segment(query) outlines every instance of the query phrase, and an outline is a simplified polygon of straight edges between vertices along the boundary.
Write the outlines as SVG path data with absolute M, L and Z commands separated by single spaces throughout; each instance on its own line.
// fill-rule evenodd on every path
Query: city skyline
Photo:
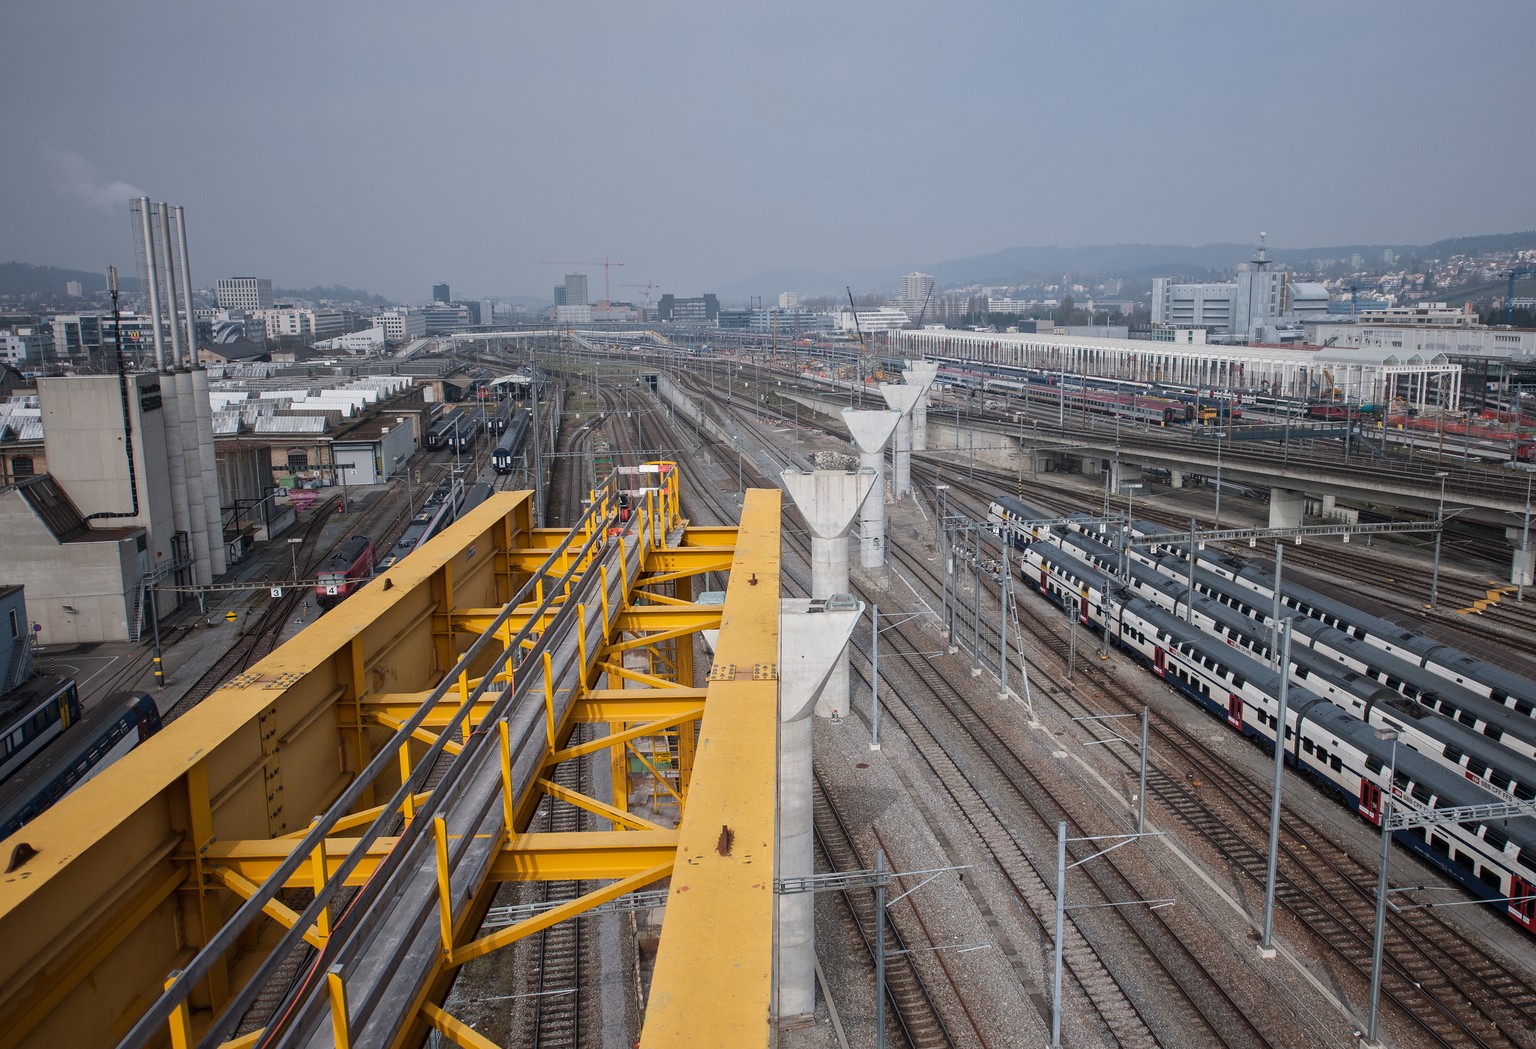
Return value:
M 615 260 L 613 298 L 643 298 L 634 282 L 686 297 L 775 270 L 902 271 L 1025 245 L 1251 242 L 1262 228 L 1275 246 L 1414 242 L 1536 227 L 1536 204 L 1521 187 L 1536 147 L 1516 131 L 1523 55 L 1536 10 L 1521 2 L 1353 8 L 1314 0 L 1254 9 L 1198 1 L 1144 6 L 1125 0 L 1095 8 L 980 4 L 963 16 L 921 5 L 780 5 L 770 20 L 741 11 L 665 3 L 640 10 L 516 10 L 473 4 L 441 16 L 404 4 L 268 5 L 257 22 L 160 3 L 129 19 L 105 5 L 18 10 L 0 47 L 9 128 L 20 149 L 0 179 L 10 200 L 0 232 L 14 260 L 92 270 L 132 260 L 126 201 L 140 194 L 186 205 L 196 281 L 257 272 L 290 287 L 338 283 L 413 302 L 444 278 L 465 296 L 543 295 L 575 267 L 541 260 Z M 67 54 L 92 54 L 92 63 L 59 64 Z

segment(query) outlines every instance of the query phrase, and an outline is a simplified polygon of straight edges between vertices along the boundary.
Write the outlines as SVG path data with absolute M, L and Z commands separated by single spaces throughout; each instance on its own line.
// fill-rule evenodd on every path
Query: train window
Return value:
M 1460 712 L 1455 705 L 1448 701 L 1440 700 L 1438 707 L 1439 712 L 1448 717 L 1456 718 Z M 1430 699 L 1430 695 L 1426 695 L 1426 700 Z
M 1428 839 L 1428 843 L 1432 849 L 1443 856 L 1449 855 L 1449 847 L 1445 838 L 1438 835 L 1431 834 Z
M 1414 784 L 1411 791 L 1411 796 L 1416 800 L 1423 804 L 1429 804 L 1431 797 L 1430 792 L 1427 787 L 1420 784 Z
M 1484 735 L 1496 742 L 1501 741 L 1503 734 L 1503 729 L 1492 725 L 1486 725 L 1483 730 Z
M 1393 780 L 1394 787 L 1398 789 L 1406 789 L 1410 783 L 1406 772 L 1394 769 Z
M 1531 858 L 1527 858 L 1523 847 L 1516 853 L 1516 862 L 1520 865 L 1534 874 L 1536 874 L 1536 859 Z
M 1312 754 L 1315 748 L 1313 742 L 1309 739 L 1304 739 L 1302 745 L 1304 753 Z
M 1476 722 L 1475 716 L 1469 712 L 1465 711 L 1460 711 L 1457 716 L 1457 720 L 1466 725 L 1471 726 L 1475 726 Z
M 1455 864 L 1469 873 L 1474 873 L 1475 871 L 1473 859 L 1468 853 L 1462 852 L 1454 852 L 1451 857 Z
M 1384 762 L 1378 757 L 1374 755 L 1367 755 L 1366 762 L 1367 770 L 1372 773 L 1379 773 L 1384 766 Z
M 1498 851 L 1503 851 L 1508 843 L 1508 837 L 1490 824 L 1483 824 L 1483 838 Z
M 1490 771 L 1489 780 L 1496 786 L 1502 790 L 1507 791 L 1511 784 L 1511 780 L 1507 773 L 1496 769 Z
M 1329 763 L 1334 772 L 1342 772 L 1342 763 L 1340 758 L 1336 755 L 1330 757 Z
M 1461 764 L 1464 757 L 1464 753 L 1454 746 L 1447 745 L 1444 749 L 1443 754 L 1450 761 L 1457 764 Z
M 1514 783 L 1512 792 L 1517 800 L 1527 801 L 1536 799 L 1536 791 L 1531 786 L 1521 783 Z
M 1531 716 L 1535 708 L 1528 702 L 1517 700 L 1514 704 L 1514 710 L 1518 713 L 1525 716 Z
M 1488 866 L 1484 866 L 1479 873 L 1479 879 L 1486 885 L 1495 890 L 1502 890 L 1502 881 L 1498 871 Z
M 1502 705 L 1507 705 L 1508 701 L 1508 694 L 1503 690 L 1495 688 L 1490 690 L 1490 698 L 1494 701 Z

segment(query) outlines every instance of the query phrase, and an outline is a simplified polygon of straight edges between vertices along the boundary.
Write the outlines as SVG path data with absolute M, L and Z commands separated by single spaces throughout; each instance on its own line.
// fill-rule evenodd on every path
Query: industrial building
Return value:
M 1303 323 L 1327 315 L 1329 300 L 1327 288 L 1320 283 L 1293 281 L 1288 271 L 1271 269 L 1262 241 L 1255 258 L 1238 272 L 1232 282 L 1180 283 L 1169 277 L 1154 278 L 1152 296 L 1152 324 L 1184 328 L 1203 327 L 1215 335 L 1226 335 L 1234 339 L 1275 343 L 1301 341 Z

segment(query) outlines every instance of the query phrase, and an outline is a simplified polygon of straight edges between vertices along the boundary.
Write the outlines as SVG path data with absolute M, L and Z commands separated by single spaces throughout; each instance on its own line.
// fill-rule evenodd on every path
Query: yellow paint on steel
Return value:
M 674 871 L 671 859 L 664 863 L 595 889 L 577 898 L 548 909 L 532 917 L 452 950 L 450 964 L 458 966 L 516 942 L 521 939 L 667 877 Z
M 603 831 L 512 835 L 492 862 L 489 879 L 493 883 L 521 880 L 591 880 L 631 875 L 670 859 L 677 846 L 677 831 L 658 828 L 612 833 Z M 208 863 L 218 872 L 241 878 L 247 896 L 256 883 L 264 882 L 291 853 L 296 842 L 285 838 L 215 843 L 209 850 Z M 395 837 L 383 837 L 374 842 L 347 880 L 347 885 L 363 885 L 397 842 Z M 357 847 L 357 838 L 331 838 L 327 844 L 328 871 L 334 875 L 345 856 Z M 285 887 L 300 890 L 311 886 L 308 874 L 301 871 Z M 453 843 L 458 836 L 449 834 L 446 840 Z
M 464 1049 L 501 1049 L 496 1044 L 468 1025 L 449 1014 L 438 1006 L 429 1002 L 422 1005 L 422 1012 L 432 1027 L 454 1044 Z
M 0 1045 L 99 1046 L 160 992 L 164 976 L 212 934 L 202 916 L 217 914 L 224 886 L 193 879 L 207 842 L 287 835 L 329 804 L 355 773 L 359 746 L 366 753 L 386 737 L 383 728 L 338 730 L 342 715 L 366 692 L 395 693 L 428 689 L 448 664 L 430 626 L 433 613 L 454 592 L 478 607 L 509 599 L 519 578 L 496 553 L 523 545 L 532 520 L 529 493 L 499 493 L 131 753 L 31 822 L 8 843 L 26 842 L 36 854 L 0 880 Z M 264 939 L 252 937 L 225 959 L 230 972 L 242 962 L 238 952 L 263 949 Z M 194 901 L 190 907 L 174 890 L 190 885 Z M 228 991 L 203 981 L 216 997 Z
M 700 705 L 682 711 L 672 716 L 654 721 L 631 725 L 622 730 L 573 746 L 554 751 L 546 758 L 545 766 L 552 766 L 564 761 L 605 750 L 612 746 L 625 743 L 638 738 L 660 735 L 666 729 L 673 728 L 685 721 L 696 720 L 704 714 L 704 706 Z
M 528 492 L 494 496 L 459 522 L 25 830 L 37 855 L 0 883 L 0 1049 L 15 1045 L 94 1045 L 110 1039 L 160 991 L 162 975 L 213 935 L 214 923 L 271 876 L 297 847 L 310 816 L 324 809 L 423 702 L 464 648 L 464 626 L 483 627 L 568 533 L 534 528 Z M 404 1046 L 440 1021 L 449 963 L 480 955 L 533 930 L 669 875 L 704 892 L 724 894 L 737 956 L 696 1001 L 729 1015 L 719 1031 L 736 1031 L 760 999 L 759 1024 L 746 1039 L 724 1038 L 721 1044 L 751 1045 L 766 1037 L 767 963 L 758 943 L 771 943 L 774 682 L 719 679 L 702 689 L 693 685 L 693 634 L 718 627 L 724 649 L 745 663 L 773 663 L 777 649 L 778 493 L 752 493 L 741 529 L 685 529 L 677 507 L 677 470 L 664 463 L 646 478 L 665 485 L 667 499 L 647 498 L 634 532 L 617 537 L 616 551 L 642 547 L 638 572 L 622 570 L 619 602 L 590 610 L 605 629 L 565 716 L 555 723 L 551 668 L 543 668 L 549 750 L 562 761 L 608 746 L 617 789 L 613 806 L 542 781 L 524 798 L 503 787 L 503 811 L 525 821 L 540 790 L 608 819 L 615 831 L 556 835 L 509 834 L 491 863 L 486 885 L 514 879 L 587 880 L 606 884 L 555 914 L 455 949 L 454 938 L 473 931 L 491 895 L 481 890 L 462 915 L 438 915 L 444 953 L 413 1027 L 390 1043 Z M 662 780 L 685 814 L 681 832 L 627 814 L 622 799 L 625 744 L 648 735 L 659 741 L 651 753 L 678 753 L 681 793 Z M 283 886 L 304 890 L 334 876 L 360 842 L 346 833 L 396 815 L 375 803 L 393 788 L 387 771 Z M 229 974 L 252 971 L 272 937 L 252 934 L 214 967 L 191 1002 L 204 1019 L 232 993 Z M 464 671 L 397 758 L 403 776 L 421 747 L 450 725 L 452 706 L 492 672 L 488 658 Z M 725 608 L 695 606 L 693 574 L 733 569 Z M 725 817 L 740 835 L 718 864 L 697 862 L 709 822 Z M 367 849 L 347 884 L 363 884 L 397 843 L 381 837 Z M 347 1039 L 344 973 L 327 973 L 338 1043 Z M 662 934 L 667 958 L 697 935 L 697 916 L 674 902 L 682 938 Z M 441 892 L 451 900 L 446 826 L 433 820 Z M 603 741 L 571 747 L 569 734 L 581 722 L 607 722 L 611 732 Z M 449 750 L 484 721 L 488 704 L 476 704 Z M 293 910 L 275 901 L 263 909 L 280 926 L 299 921 Z M 763 735 L 752 702 L 766 686 L 770 719 Z M 767 782 L 737 796 L 756 777 L 766 759 Z M 619 665 L 627 651 L 644 652 L 634 669 Z M 570 580 L 550 577 L 559 597 L 570 593 Z M 326 931 L 324 919 L 305 936 L 317 945 Z M 586 572 L 571 550 L 556 561 Z M 402 808 L 407 814 L 429 796 L 418 793 Z M 510 785 L 510 753 L 497 764 Z M 693 763 L 701 703 L 704 727 Z M 585 692 L 606 673 L 610 687 Z
M 678 852 L 641 1041 L 643 1049 L 668 1049 L 678 1045 L 729 1047 L 733 1049 L 770 1045 L 773 960 L 778 681 L 753 675 L 753 666 L 778 665 L 781 493 L 754 489 L 746 494 L 687 802 L 679 832 Z
M 638 830 L 659 830 L 663 829 L 660 825 L 632 814 L 591 797 L 566 788 L 547 779 L 541 778 L 535 781 L 537 786 L 552 798 L 571 804 L 609 820 L 618 828 Z

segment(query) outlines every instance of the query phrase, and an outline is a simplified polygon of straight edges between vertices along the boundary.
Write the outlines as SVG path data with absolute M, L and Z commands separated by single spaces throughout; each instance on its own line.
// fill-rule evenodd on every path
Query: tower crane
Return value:
M 567 266 L 602 266 L 604 271 L 604 298 L 601 305 L 606 306 L 611 302 L 610 287 L 610 267 L 622 267 L 625 263 L 611 260 L 606 256 L 602 261 L 575 261 L 543 260 L 540 264 Z
M 643 288 L 645 295 L 645 307 L 648 311 L 652 305 L 651 298 L 651 294 L 653 290 L 662 286 L 662 285 L 649 280 L 643 283 L 623 283 L 618 286 L 625 287 Z

